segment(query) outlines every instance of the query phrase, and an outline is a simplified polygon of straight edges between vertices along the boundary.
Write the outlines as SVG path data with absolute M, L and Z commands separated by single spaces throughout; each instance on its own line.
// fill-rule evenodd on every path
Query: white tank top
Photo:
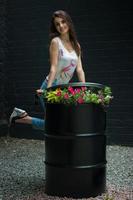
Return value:
M 78 62 L 78 57 L 75 51 L 76 50 L 73 50 L 70 52 L 66 49 L 61 40 L 59 37 L 56 37 L 58 44 L 58 49 L 59 47 L 58 54 L 58 58 L 57 71 L 54 82 L 52 82 L 56 85 L 63 84 L 67 84 L 71 79 L 73 75 Z M 48 81 L 48 76 L 47 79 Z

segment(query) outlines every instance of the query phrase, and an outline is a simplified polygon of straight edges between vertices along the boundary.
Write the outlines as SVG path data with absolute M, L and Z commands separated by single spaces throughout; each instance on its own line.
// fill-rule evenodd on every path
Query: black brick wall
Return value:
M 7 75 L 6 72 L 6 63 L 7 45 L 7 35 L 6 18 L 7 14 L 6 5 L 6 0 L 1 0 L 0 3 L 0 136 L 6 135 L 8 131 L 7 126 L 7 114 L 6 116 L 7 111 L 7 107 L 6 90 Z
M 112 87 L 114 99 L 107 113 L 107 129 L 108 143 L 131 145 L 133 144 L 133 138 L 132 134 L 133 130 L 133 116 L 132 111 L 133 106 L 132 102 L 133 96 L 132 92 L 133 88 L 133 67 L 132 69 L 133 60 L 132 56 L 133 50 L 133 41 L 132 8 L 129 1 L 124 2 L 99 0 L 90 1 L 72 0 L 61 1 L 51 0 L 47 1 L 35 0 L 14 0 L 10 1 L 8 0 L 8 45 L 9 50 L 8 63 L 8 76 L 9 80 L 8 97 L 9 110 L 16 106 L 26 109 L 31 115 L 38 115 L 43 116 L 40 107 L 35 109 L 34 102 L 34 95 L 35 91 L 40 85 L 42 81 L 48 72 L 49 68 L 48 51 L 48 32 L 51 15 L 56 9 L 64 9 L 68 11 L 72 17 L 83 52 L 83 64 L 86 75 L 86 80 L 90 82 L 98 82 Z M 73 80 L 76 81 L 77 77 L 75 76 Z

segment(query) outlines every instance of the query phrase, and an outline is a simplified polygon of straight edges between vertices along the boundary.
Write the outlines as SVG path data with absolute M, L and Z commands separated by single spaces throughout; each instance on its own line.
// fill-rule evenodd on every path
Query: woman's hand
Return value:
M 38 96 L 41 96 L 43 92 L 43 90 L 41 89 L 37 89 L 36 92 Z

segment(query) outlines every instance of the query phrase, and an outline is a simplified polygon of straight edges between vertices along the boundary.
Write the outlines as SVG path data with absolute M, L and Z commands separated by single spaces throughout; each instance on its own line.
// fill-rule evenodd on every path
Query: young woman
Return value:
M 69 83 L 75 71 L 76 70 L 78 78 L 80 82 L 85 82 L 85 77 L 81 61 L 81 51 L 80 46 L 77 40 L 76 35 L 72 21 L 68 13 L 62 10 L 61 10 L 54 12 L 52 17 L 50 31 L 50 44 L 49 48 L 50 60 L 50 71 L 48 75 L 42 84 L 41 88 L 37 90 L 37 93 L 40 98 L 43 107 L 45 111 L 45 108 L 43 100 L 41 96 L 42 90 L 56 85 L 65 84 Z M 18 123 L 22 123 L 31 124 L 33 128 L 37 129 L 44 130 L 44 128 L 45 120 L 29 116 L 26 111 L 23 110 L 15 107 L 10 117 L 10 124 L 13 122 Z

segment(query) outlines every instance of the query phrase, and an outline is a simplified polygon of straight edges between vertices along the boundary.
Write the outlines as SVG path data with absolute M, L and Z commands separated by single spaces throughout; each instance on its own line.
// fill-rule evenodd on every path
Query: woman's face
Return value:
M 55 17 L 54 22 L 56 28 L 58 32 L 62 35 L 63 35 L 69 32 L 69 27 L 65 20 L 64 19 L 59 17 Z

